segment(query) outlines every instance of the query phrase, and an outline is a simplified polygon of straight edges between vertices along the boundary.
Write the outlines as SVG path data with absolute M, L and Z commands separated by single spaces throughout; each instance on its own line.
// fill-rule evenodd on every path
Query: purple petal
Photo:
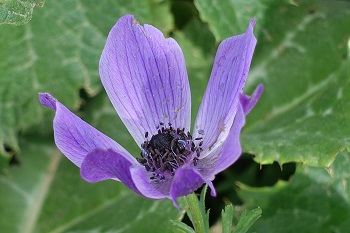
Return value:
M 132 163 L 124 154 L 119 154 L 111 149 L 107 150 L 96 149 L 87 155 L 81 166 L 81 175 L 83 179 L 89 182 L 98 182 L 104 180 L 110 179 L 114 179 L 118 180 L 122 182 L 128 187 L 135 192 L 143 196 L 150 198 L 156 199 L 165 198 L 166 196 L 157 191 L 148 181 L 147 173 L 143 167 L 137 163 Z
M 245 123 L 245 116 L 242 105 L 238 104 L 236 115 L 234 122 L 226 139 L 223 144 L 218 147 L 208 156 L 198 161 L 197 166 L 200 172 L 206 179 L 213 180 L 215 175 L 224 170 L 231 165 L 238 159 L 242 152 L 242 149 L 240 143 L 240 134 L 243 127 Z
M 205 180 L 199 172 L 190 166 L 188 165 L 184 165 L 176 170 L 176 171 L 173 182 L 172 183 L 170 191 L 170 195 L 173 201 L 174 205 L 178 208 L 179 208 L 176 199 L 181 196 L 185 196 L 191 193 L 192 193 L 199 188 L 205 183 L 207 183 L 211 189 L 211 195 L 215 197 L 216 193 L 215 190 L 211 181 L 209 181 Z
M 264 88 L 265 87 L 261 84 L 259 84 L 256 88 L 251 96 L 248 96 L 244 94 L 241 94 L 240 99 L 240 101 L 243 107 L 244 114 L 247 115 L 253 108 L 256 104 L 257 102 L 260 98 Z
M 152 135 L 157 132 L 157 127 L 160 122 L 166 123 L 171 122 L 175 128 L 184 127 L 189 131 L 190 123 L 190 109 L 191 105 L 189 84 L 183 54 L 178 44 L 171 38 L 165 39 L 162 33 L 157 29 L 149 25 L 140 26 L 134 17 L 130 15 L 126 15 L 121 18 L 110 31 L 105 47 L 101 56 L 99 67 L 102 82 L 111 101 L 118 114 L 139 146 L 144 140 L 145 131 Z
M 150 173 L 145 174 L 145 168 L 143 167 L 136 167 L 132 169 L 131 170 L 131 175 L 132 175 L 135 186 L 139 189 L 143 196 L 150 198 L 157 199 L 159 199 L 164 198 L 169 196 L 169 189 L 165 190 L 165 192 L 158 187 L 154 184 L 150 184 L 149 179 Z
M 256 38 L 253 34 L 253 28 L 256 20 L 251 20 L 247 31 L 243 34 L 226 39 L 220 45 L 217 52 L 212 72 L 204 97 L 200 106 L 196 120 L 193 136 L 198 137 L 199 135 L 198 131 L 204 132 L 203 148 L 206 150 L 200 154 L 207 155 L 208 151 L 216 147 L 218 143 L 226 138 L 233 123 L 235 116 L 239 99 L 244 87 L 249 69 L 256 42 Z
M 56 110 L 56 99 L 52 97 L 49 93 L 39 93 L 39 100 L 41 104 L 45 106 L 54 110 Z
M 62 153 L 77 166 L 80 167 L 86 155 L 98 148 L 101 149 L 112 149 L 118 153 L 124 155 L 129 161 L 134 163 L 136 160 L 122 147 L 114 141 L 91 126 L 82 120 L 70 111 L 52 96 L 48 93 L 39 93 L 39 99 L 41 104 L 57 111 L 56 112 L 53 123 L 55 143 Z

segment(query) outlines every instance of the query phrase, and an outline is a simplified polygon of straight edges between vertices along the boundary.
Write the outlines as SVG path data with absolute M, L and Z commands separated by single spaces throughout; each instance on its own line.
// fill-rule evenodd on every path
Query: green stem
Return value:
M 203 217 L 200 210 L 199 203 L 197 196 L 193 193 L 186 196 L 185 199 L 187 203 L 189 208 L 188 211 L 189 211 L 191 216 L 192 216 L 192 223 L 194 227 L 196 233 L 205 233 L 205 228 L 204 224 Z

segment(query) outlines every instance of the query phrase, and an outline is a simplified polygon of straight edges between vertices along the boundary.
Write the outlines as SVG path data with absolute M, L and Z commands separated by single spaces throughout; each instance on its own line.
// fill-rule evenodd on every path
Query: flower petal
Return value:
M 171 122 L 175 128 L 184 127 L 189 131 L 190 123 L 190 112 L 191 104 L 189 84 L 183 54 L 178 44 L 172 38 L 166 39 L 160 31 L 151 25 L 140 26 L 134 17 L 130 15 L 126 15 L 121 18 L 110 31 L 106 44 L 102 53 L 99 65 L 101 80 L 113 105 L 120 117 L 139 146 L 144 140 L 145 133 L 148 132 L 152 135 L 156 133 L 160 122 L 166 123 Z
M 173 201 L 174 206 L 179 207 L 176 199 L 181 196 L 185 196 L 193 192 L 199 188 L 206 182 L 211 189 L 211 194 L 212 196 L 216 196 L 216 192 L 214 187 L 211 181 L 207 180 L 204 179 L 200 173 L 189 165 L 184 165 L 176 170 L 176 171 L 173 182 L 172 182 L 170 191 L 170 195 Z
M 240 101 L 242 105 L 245 116 L 246 115 L 253 109 L 257 102 L 260 98 L 262 94 L 264 87 L 262 84 L 259 84 L 256 88 L 251 96 L 246 96 L 248 95 L 242 94 L 240 96 Z
M 83 179 L 89 182 L 98 182 L 103 180 L 112 179 L 118 180 L 124 183 L 128 187 L 132 190 L 140 195 L 150 198 L 156 199 L 165 198 L 166 196 L 157 191 L 148 181 L 147 173 L 143 167 L 137 163 L 132 163 L 125 155 L 117 153 L 111 149 L 105 150 L 100 149 L 96 149 L 87 155 L 82 163 L 81 168 L 81 175 Z
M 48 93 L 39 93 L 39 99 L 41 104 L 57 111 L 56 112 L 53 123 L 55 143 L 62 153 L 77 166 L 80 167 L 86 155 L 94 150 L 98 148 L 103 149 L 112 149 L 120 154 L 123 154 L 129 161 L 134 163 L 136 160 L 122 147 L 117 143 L 88 124 L 74 114 L 52 96 Z
M 249 69 L 256 42 L 256 38 L 253 34 L 253 28 L 255 23 L 255 19 L 251 20 L 247 31 L 243 34 L 226 39 L 220 45 L 217 52 L 212 72 L 204 97 L 200 106 L 196 120 L 195 127 L 193 134 L 196 137 L 204 133 L 203 146 L 204 150 L 209 150 L 218 146 L 217 142 L 224 140 L 227 136 L 233 123 L 235 116 L 239 99 L 244 87 Z M 205 151 L 201 154 L 205 155 L 209 151 Z
M 231 129 L 225 141 L 219 146 L 208 156 L 198 161 L 197 164 L 198 169 L 205 179 L 213 180 L 215 175 L 224 170 L 231 165 L 238 159 L 242 152 L 242 149 L 240 143 L 240 134 L 243 127 L 245 123 L 245 116 L 242 105 L 239 102 L 238 106 L 235 119 Z

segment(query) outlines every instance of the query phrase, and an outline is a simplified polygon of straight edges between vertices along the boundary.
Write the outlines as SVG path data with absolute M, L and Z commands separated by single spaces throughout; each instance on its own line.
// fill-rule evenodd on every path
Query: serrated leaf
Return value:
M 19 150 L 17 140 L 17 132 L 26 130 L 31 126 L 36 125 L 44 119 L 49 119 L 48 110 L 38 104 L 37 92 L 50 92 L 63 103 L 71 108 L 80 105 L 79 94 L 79 89 L 83 88 L 91 95 L 97 94 L 101 88 L 98 72 L 98 62 L 109 30 L 120 17 L 127 13 L 134 14 L 140 22 L 155 25 L 167 33 L 172 26 L 172 20 L 169 3 L 165 1 L 153 0 L 143 1 L 131 0 L 111 1 L 73 0 L 71 1 L 48 1 L 43 9 L 36 9 L 34 19 L 28 24 L 22 27 L 3 26 L 1 30 L 0 53 L 0 97 L 0 157 L 4 156 L 7 158 Z
M 27 23 L 31 20 L 34 7 L 37 6 L 42 7 L 44 4 L 45 0 L 20 0 L 22 1 L 14 0 L 2 0 L 0 3 L 0 25 L 3 24 L 11 24 L 17 26 L 22 25 Z
M 248 211 L 247 210 L 243 212 L 240 218 L 238 223 L 233 232 L 234 233 L 246 233 L 251 227 L 261 216 L 262 212 L 261 207 L 260 209 L 259 207 L 252 210 Z
M 228 37 L 238 34 L 240 34 L 246 30 L 249 21 L 255 16 L 258 22 L 262 22 L 264 18 L 264 11 L 267 6 L 266 1 L 258 0 L 222 0 L 218 1 L 196 0 L 195 4 L 200 14 L 201 19 L 209 24 L 209 26 L 215 37 L 217 41 L 221 41 Z M 257 27 L 261 27 L 258 24 Z
M 350 123 L 350 115 L 347 111 L 350 107 L 350 93 L 344 90 L 350 89 L 349 63 L 348 52 L 346 47 L 349 36 L 350 21 L 348 19 L 350 15 L 350 2 L 304 1 L 293 2 L 295 5 L 285 1 L 272 1 L 261 1 L 262 7 L 256 6 L 262 16 L 257 18 L 257 26 L 261 30 L 254 30 L 258 38 L 258 45 L 253 60 L 247 83 L 246 93 L 251 93 L 253 88 L 259 83 L 263 83 L 266 88 L 257 106 L 248 116 L 247 123 L 242 135 L 242 144 L 245 151 L 256 155 L 256 161 L 263 164 L 270 164 L 276 161 L 282 164 L 288 162 L 295 161 L 318 166 L 329 166 L 338 152 L 349 147 Z M 233 34 L 227 34 L 227 29 L 234 30 L 229 23 L 235 14 L 231 12 L 234 7 L 226 4 L 240 4 L 240 1 L 224 1 L 220 4 L 210 7 L 216 1 L 204 1 L 198 0 L 196 4 L 199 9 L 202 18 L 208 21 L 210 27 L 218 39 L 223 39 Z M 243 13 L 245 17 L 251 18 L 249 13 Z M 246 26 L 242 24 L 243 29 L 238 32 L 243 32 Z
M 249 188 L 242 185 L 240 195 L 248 207 L 259 206 L 264 210 L 264 214 L 252 227 L 250 232 L 297 232 L 301 233 L 318 232 L 348 232 L 350 225 L 350 189 L 348 183 L 350 176 L 350 155 L 346 151 L 338 155 L 331 167 L 327 169 L 317 167 L 299 166 L 296 175 L 288 182 L 280 182 L 273 187 L 259 188 Z
M 169 220 L 179 218 L 180 213 L 169 200 L 152 200 L 146 199 L 134 193 L 120 183 L 113 181 L 109 181 L 92 184 L 83 181 L 79 174 L 79 169 L 58 152 L 52 138 L 47 139 L 31 137 L 32 139 L 24 138 L 20 144 L 23 152 L 19 155 L 20 163 L 19 167 L 12 167 L 7 175 L 0 177 L 0 190 L 2 197 L 0 201 L 0 228 L 2 232 L 24 232 L 28 233 L 35 232 L 114 232 L 118 231 L 127 232 L 172 232 L 172 226 Z
M 256 161 L 263 164 L 269 164 L 276 160 L 281 164 L 292 161 L 319 166 L 329 166 L 338 152 L 350 147 L 350 91 L 349 60 L 346 45 L 349 38 L 350 18 L 350 2 L 306 1 L 298 1 L 298 7 L 279 1 L 270 7 L 266 14 L 264 32 L 260 37 L 247 83 L 249 91 L 261 82 L 265 85 L 264 93 L 257 106 L 248 117 L 247 123 L 242 138 L 242 144 L 245 151 L 256 155 Z
M 232 228 L 233 212 L 233 207 L 231 203 L 230 205 L 226 205 L 224 211 L 223 209 L 221 213 L 222 221 L 222 233 L 230 233 L 232 232 Z
M 206 232 L 209 232 L 209 218 L 210 210 L 206 210 L 205 203 L 205 197 L 207 192 L 208 186 L 209 185 L 204 185 L 204 187 L 202 188 L 199 200 L 199 206 L 201 214 L 203 221 L 203 222 Z
M 191 233 L 195 233 L 195 232 L 191 227 L 184 223 L 179 221 L 171 221 L 174 225 L 175 226 L 180 230 L 182 231 L 180 232 Z

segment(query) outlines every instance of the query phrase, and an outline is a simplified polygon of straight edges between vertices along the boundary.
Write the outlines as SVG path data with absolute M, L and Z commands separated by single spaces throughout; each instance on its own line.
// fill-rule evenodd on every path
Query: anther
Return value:
M 148 172 L 152 172 L 150 179 L 154 182 L 159 182 L 166 177 L 173 176 L 177 168 L 190 161 L 186 161 L 191 158 L 192 162 L 196 167 L 200 156 L 202 141 L 198 145 L 197 147 L 192 138 L 192 136 L 189 132 L 185 132 L 185 128 L 173 128 L 173 125 L 169 122 L 166 127 L 163 121 L 157 127 L 157 133 L 153 135 L 149 138 L 149 133 L 145 131 L 145 140 L 141 145 L 141 152 L 140 154 L 142 158 L 137 159 L 138 162 L 143 165 Z M 199 137 L 194 140 L 200 140 L 203 138 Z M 194 158 L 189 155 L 194 154 Z

